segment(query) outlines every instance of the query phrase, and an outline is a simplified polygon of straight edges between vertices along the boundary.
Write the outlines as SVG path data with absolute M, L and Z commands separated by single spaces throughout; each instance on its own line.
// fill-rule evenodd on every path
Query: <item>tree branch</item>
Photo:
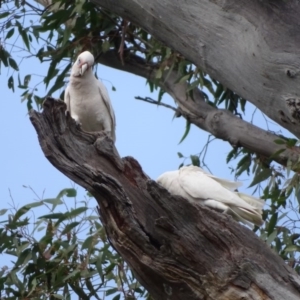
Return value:
M 160 106 L 162 106 L 168 108 L 172 110 L 177 114 L 181 114 L 179 110 L 180 109 L 177 109 L 169 105 L 162 102 L 157 101 L 152 99 L 148 97 L 145 98 L 137 96 L 138 97 L 135 97 L 136 100 L 140 100 L 148 103 L 153 104 Z
M 205 101 L 202 92 L 196 88 L 193 91 L 193 100 L 186 92 L 188 85 L 183 82 L 174 84 L 178 78 L 178 74 L 174 71 L 170 72 L 166 71 L 163 75 L 163 78 L 157 83 L 169 94 L 170 94 L 178 105 L 181 115 L 198 127 L 212 134 L 218 138 L 227 141 L 234 146 L 241 146 L 262 156 L 268 158 L 283 149 L 285 149 L 282 153 L 273 157 L 274 161 L 286 166 L 289 159 L 294 163 L 298 162 L 300 150 L 296 147 L 286 149 L 285 145 L 277 145 L 274 141 L 280 139 L 280 137 L 270 132 L 268 132 L 254 125 L 239 118 L 227 110 L 215 108 Z M 120 60 L 117 53 L 112 50 L 105 53 L 99 58 L 98 62 L 107 66 L 143 77 L 150 81 L 154 81 L 155 77 L 156 65 L 148 63 L 141 57 L 128 53 L 124 55 L 124 65 Z
M 191 203 L 179 197 L 174 197 L 145 174 L 137 161 L 130 157 L 120 158 L 112 141 L 103 133 L 86 133 L 77 128 L 76 123 L 69 115 L 65 116 L 65 103 L 49 98 L 45 100 L 43 114 L 31 110 L 30 119 L 37 132 L 41 147 L 48 160 L 60 171 L 93 194 L 98 203 L 101 220 L 106 230 L 108 238 L 113 246 L 129 264 L 140 281 L 155 299 L 185 300 L 205 299 L 209 300 L 228 299 L 232 300 L 251 299 L 295 300 L 300 298 L 300 280 L 293 270 L 251 231 L 234 221 L 228 216 Z
M 173 97 L 179 108 L 181 114 L 193 124 L 219 138 L 229 142 L 232 146 L 241 146 L 260 155 L 268 158 L 274 154 L 285 148 L 285 146 L 274 143 L 274 140 L 279 139 L 280 137 L 242 120 L 225 110 L 220 110 L 211 106 L 205 102 L 202 92 L 198 89 L 194 89 L 193 94 L 193 99 L 186 95 L 187 84 L 183 83 L 178 84 L 174 84 L 178 78 L 176 72 L 172 71 L 169 77 L 166 71 L 159 85 Z M 102 64 L 143 77 L 151 81 L 155 81 L 156 64 L 147 62 L 139 56 L 124 52 L 124 65 L 120 60 L 119 54 L 112 50 L 102 54 L 98 60 Z M 299 160 L 299 147 L 295 147 L 287 149 L 279 155 L 272 158 L 277 162 L 285 166 L 289 160 L 296 164 Z M 94 2 L 102 4 L 112 10 L 124 10 L 124 3 L 130 2 L 132 6 L 136 8 L 136 3 L 133 3 L 128 0 L 123 0 L 119 7 L 112 7 L 111 1 L 99 0 Z M 276 107 L 277 103 L 272 102 L 271 107 L 266 107 L 267 111 L 263 110 L 266 115 Z M 294 108 L 294 115 L 298 101 L 288 101 L 290 109 Z M 36 1 L 45 6 L 53 3 L 49 0 L 38 0 Z M 222 63 L 217 59 L 212 62 L 216 65 Z M 281 118 L 286 119 L 282 109 L 280 113 Z M 175 40 L 182 37 L 176 32 Z M 196 5 L 202 5 L 201 3 L 206 1 L 198 1 Z M 146 17 L 149 12 L 142 10 Z M 189 4 L 192 0 L 187 0 L 187 8 Z M 187 26 L 196 26 L 193 22 Z M 198 55 L 195 59 L 204 59 Z M 205 17 L 202 22 L 206 22 L 207 15 Z M 169 36 L 166 36 L 166 40 L 169 41 Z M 245 5 L 250 5 L 248 0 Z M 213 12 L 217 12 L 217 6 Z M 292 127 L 298 127 L 293 123 Z M 128 13 L 127 8 L 124 13 Z M 189 54 L 194 52 L 189 50 Z M 149 0 L 154 2 L 158 0 Z M 171 2 L 170 7 L 174 5 Z M 133 19 L 138 16 L 132 16 Z M 182 43 L 176 46 L 182 46 Z M 58 9 L 54 7 L 50 9 Z M 210 38 L 206 36 L 202 38 Z M 277 84 L 274 88 L 278 88 Z M 173 48 L 178 50 L 178 47 Z M 255 88 L 258 85 L 254 84 Z M 228 78 L 226 73 L 226 79 Z
M 300 51 L 300 35 L 298 34 L 300 8 L 298 0 L 280 1 L 260 1 L 238 0 L 226 1 L 192 0 L 181 1 L 175 0 L 151 0 L 147 1 L 141 0 L 92 0 L 96 4 L 117 14 L 143 28 L 156 38 L 183 55 L 197 66 L 227 87 L 252 103 L 272 119 L 299 137 L 300 133 L 300 67 L 299 63 Z

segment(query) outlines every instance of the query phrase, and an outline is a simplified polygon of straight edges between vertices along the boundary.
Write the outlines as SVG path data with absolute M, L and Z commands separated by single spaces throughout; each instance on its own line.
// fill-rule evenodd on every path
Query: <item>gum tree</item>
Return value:
M 192 124 L 231 144 L 233 150 L 228 154 L 227 162 L 236 160 L 235 176 L 252 173 L 254 177 L 251 185 L 262 189 L 262 196 L 270 205 L 264 212 L 265 225 L 256 231 L 284 260 L 276 263 L 286 270 L 271 270 L 266 265 L 261 273 L 269 272 L 275 276 L 276 285 L 288 294 L 292 300 L 294 291 L 299 286 L 297 277 L 282 265 L 284 261 L 298 272 L 298 257 L 299 245 L 298 222 L 296 218 L 283 227 L 279 220 L 287 216 L 280 213 L 281 209 L 286 207 L 287 200 L 295 196 L 294 206 L 298 214 L 299 184 L 298 172 L 299 156 L 298 141 L 299 131 L 299 72 L 298 61 L 300 41 L 297 34 L 299 9 L 298 1 L 202 1 L 190 0 L 183 2 L 167 0 L 163 2 L 155 0 L 143 1 L 121 0 L 111 1 L 99 0 L 94 2 L 83 1 L 69 2 L 57 1 L 15 2 L 5 1 L 1 4 L 4 9 L 0 15 L 3 37 L 0 54 L 2 67 L 9 67 L 18 72 L 18 64 L 10 43 L 17 34 L 22 38 L 26 54 L 45 62 L 50 61 L 49 69 L 44 79 L 49 95 L 63 88 L 71 63 L 78 52 L 88 49 L 96 54 L 97 62 L 146 78 L 151 91 L 158 88 L 159 94 L 157 101 L 143 98 L 146 102 L 163 105 L 163 96 L 165 92 L 173 97 L 175 114 L 186 119 L 186 136 Z M 187 285 L 200 298 L 223 299 L 230 290 L 230 300 L 241 296 L 243 291 L 253 294 L 253 288 L 261 292 L 262 286 L 251 284 L 259 277 L 257 269 L 236 264 L 251 278 L 236 289 L 230 289 L 232 283 L 242 279 L 234 279 L 225 272 L 218 279 L 229 280 L 218 289 L 219 283 L 214 276 L 207 280 L 208 268 L 200 277 L 206 274 L 200 285 L 200 291 L 191 288 L 193 276 L 186 286 L 176 285 L 179 289 L 175 294 L 182 300 L 188 294 L 180 294 L 180 287 L 187 293 Z M 164 206 L 169 196 L 148 180 L 135 163 L 129 162 L 133 173 L 124 175 L 123 163 L 116 154 L 109 158 L 124 176 L 120 189 L 126 192 L 128 178 L 141 176 L 144 187 L 136 187 L 147 192 L 154 203 Z M 247 102 L 251 102 L 259 110 L 289 132 L 289 137 L 274 133 L 244 120 L 243 116 L 247 113 Z M 30 85 L 31 73 L 20 79 L 16 73 L 8 77 L 8 88 L 15 89 L 16 85 L 25 91 L 22 96 L 28 107 L 40 108 L 45 96 L 38 94 Z M 117 240 L 111 239 L 115 232 L 110 228 L 111 224 L 102 211 L 101 217 L 113 245 L 130 264 L 140 280 L 154 296 L 159 297 L 161 291 L 150 289 L 156 285 L 139 274 L 139 259 L 131 261 L 119 246 L 121 236 L 116 234 Z M 115 178 L 119 176 L 107 167 L 99 166 L 99 178 L 92 178 L 93 184 L 80 181 L 98 200 L 100 207 L 105 205 L 97 198 L 99 191 L 95 186 L 107 180 L 106 172 Z M 183 234 L 186 227 L 177 228 L 174 222 L 180 222 L 174 211 L 170 207 L 170 211 L 163 211 L 154 221 L 163 223 L 162 227 Z M 228 224 L 229 232 L 216 231 L 230 240 L 240 228 L 226 219 L 224 224 Z M 36 126 L 45 155 L 49 158 L 43 142 L 50 147 L 56 140 L 48 141 L 42 134 L 45 125 L 41 121 L 40 128 Z M 51 163 L 75 181 L 78 169 L 69 174 L 63 167 L 64 158 Z M 34 114 L 34 120 L 52 120 L 52 112 L 59 108 L 49 105 L 43 117 Z M 209 223 L 214 219 L 214 212 L 202 217 L 204 228 L 218 225 Z M 284 295 L 278 291 L 273 296 L 270 281 L 264 284 L 268 298 Z M 165 291 L 173 300 L 175 287 L 168 283 Z M 192 164 L 200 165 L 201 154 L 191 156 Z M 115 196 L 114 205 L 124 205 L 121 194 Z M 128 214 L 140 213 L 132 195 L 132 211 Z M 245 259 L 258 250 L 249 248 L 241 257 Z M 75 132 L 63 133 L 62 139 L 65 143 Z M 29 23 L 32 14 L 41 18 L 39 23 Z M 221 236 L 217 235 L 213 249 L 220 247 Z M 174 251 L 174 237 L 170 239 L 170 252 Z M 237 248 L 238 243 L 227 247 L 230 253 Z M 253 234 L 249 241 L 249 245 L 254 242 L 260 243 Z M 82 143 L 86 138 L 83 133 L 76 133 Z M 151 240 L 150 232 L 148 243 L 156 243 L 161 236 Z M 153 264 L 157 272 L 163 270 L 162 265 Z M 106 141 L 102 142 L 104 149 L 112 146 Z M 148 255 L 155 263 L 156 252 Z M 205 282 L 209 282 L 215 290 L 206 288 Z M 126 229 L 131 228 L 130 223 L 135 219 L 130 217 Z M 49 130 L 54 133 L 59 129 L 49 126 Z M 148 224 L 138 225 L 146 231 Z M 268 252 L 260 254 L 270 256 L 272 262 L 273 256 Z M 112 193 L 106 191 L 106 197 L 113 197 Z M 171 274 L 168 270 L 161 278 Z M 68 126 L 72 127 L 72 121 L 67 121 Z M 191 244 L 200 246 L 193 239 Z M 173 292 L 169 295 L 169 285 Z M 205 210 L 199 209 L 199 215 Z M 282 278 L 276 277 L 286 273 Z

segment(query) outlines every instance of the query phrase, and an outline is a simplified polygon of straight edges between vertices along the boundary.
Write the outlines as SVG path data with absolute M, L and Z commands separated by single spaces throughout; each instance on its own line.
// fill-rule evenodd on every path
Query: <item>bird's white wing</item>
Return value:
M 65 104 L 66 102 L 67 108 L 67 112 L 68 110 L 71 114 L 70 109 L 70 99 L 69 86 L 67 86 L 66 90 L 65 88 L 64 99 Z
M 222 185 L 203 172 L 199 172 L 199 171 L 187 168 L 185 169 L 181 168 L 180 171 L 179 180 L 181 188 L 185 190 L 186 193 L 196 201 L 199 200 L 208 200 L 210 199 L 226 203 L 230 201 L 230 194 L 231 192 L 226 189 L 222 187 Z
M 253 206 L 242 198 L 237 193 L 230 191 L 224 187 L 216 181 L 205 174 L 198 171 L 186 170 L 180 173 L 179 182 L 181 186 L 185 191 L 188 195 L 190 201 L 199 201 L 204 200 L 203 204 L 219 209 L 223 210 L 224 205 L 229 208 L 224 211 L 227 213 L 238 216 L 238 219 L 241 220 L 249 221 L 259 226 L 263 223 L 261 216 L 261 210 Z
M 100 94 L 106 106 L 110 116 L 112 124 L 112 133 L 115 137 L 115 133 L 116 123 L 114 111 L 109 97 L 107 90 L 103 83 L 101 81 L 97 80 L 97 82 Z
M 261 212 L 264 205 L 265 205 L 265 201 L 261 199 L 239 192 L 236 192 L 237 195 L 245 201 L 252 206 L 256 208 Z
M 214 176 L 210 174 L 208 174 L 209 177 L 213 179 L 219 183 L 225 188 L 231 191 L 233 191 L 242 186 L 243 183 L 241 182 L 237 182 L 224 179 Z
M 225 204 L 229 206 L 239 206 L 248 209 L 253 210 L 253 207 L 249 204 L 241 199 L 236 193 L 232 192 L 225 188 L 218 182 L 206 174 L 198 171 L 194 169 L 185 168 L 184 170 L 180 169 L 180 173 L 179 180 L 181 186 L 185 191 L 188 194 L 196 200 L 215 200 Z
M 229 190 L 233 191 L 241 186 L 242 186 L 242 182 L 231 181 L 229 180 L 217 177 L 207 172 L 201 168 L 200 167 L 189 165 L 191 166 L 183 167 L 181 168 L 191 170 L 198 171 L 204 174 L 213 179 L 223 186 L 225 188 Z

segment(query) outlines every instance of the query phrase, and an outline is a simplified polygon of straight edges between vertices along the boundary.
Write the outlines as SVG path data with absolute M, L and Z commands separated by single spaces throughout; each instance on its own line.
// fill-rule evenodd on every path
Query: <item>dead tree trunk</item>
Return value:
M 300 299 L 300 278 L 271 250 L 252 232 L 234 221 L 229 217 L 206 208 L 194 205 L 179 197 L 172 196 L 144 173 L 138 162 L 131 157 L 120 158 L 111 140 L 102 133 L 92 134 L 81 131 L 69 116 L 65 117 L 65 103 L 48 98 L 45 102 L 43 114 L 31 110 L 30 119 L 37 132 L 41 147 L 48 160 L 60 171 L 93 194 L 99 205 L 100 217 L 112 245 L 129 264 L 140 281 L 155 299 L 185 300 L 202 299 L 221 300 L 254 299 L 293 300 Z

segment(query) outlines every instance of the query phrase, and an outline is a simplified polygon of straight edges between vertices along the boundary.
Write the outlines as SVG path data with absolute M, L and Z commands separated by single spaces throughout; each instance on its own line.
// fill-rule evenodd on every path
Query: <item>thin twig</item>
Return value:
M 176 113 L 180 112 L 179 109 L 164 103 L 159 101 L 153 100 L 153 99 L 149 97 L 143 98 L 139 96 L 135 97 L 136 100 L 139 100 L 144 101 L 149 103 L 154 104 L 161 106 L 163 106 L 172 110 L 176 112 Z
M 208 137 L 207 141 L 205 145 L 202 149 L 199 154 L 199 159 L 200 159 L 202 155 L 201 163 L 202 161 L 202 166 L 203 166 L 208 169 L 208 171 L 212 174 L 211 170 L 210 169 L 206 163 L 205 162 L 205 158 L 207 154 L 208 149 L 211 142 L 215 141 L 216 139 L 213 135 L 209 134 Z
M 43 14 L 44 12 L 45 11 L 39 8 L 34 6 L 28 2 L 26 1 L 24 1 L 25 4 L 33 9 L 33 11 L 35 11 L 37 13 Z

